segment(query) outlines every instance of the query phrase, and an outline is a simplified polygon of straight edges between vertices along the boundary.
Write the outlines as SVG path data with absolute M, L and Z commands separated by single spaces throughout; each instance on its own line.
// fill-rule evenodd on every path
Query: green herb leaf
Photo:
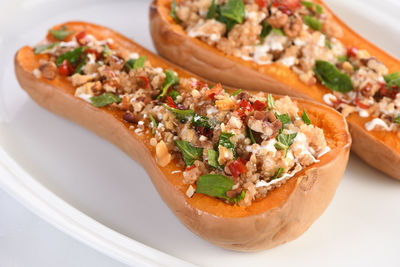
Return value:
M 322 27 L 322 23 L 316 18 L 312 16 L 308 15 L 307 15 L 303 17 L 303 19 L 304 23 L 312 29 L 315 30 L 320 31 Z
M 212 129 L 215 125 L 215 123 L 212 123 L 209 118 L 196 114 L 194 114 L 191 124 L 194 125 L 202 127 L 204 127 Z
M 172 90 L 167 94 L 175 101 L 179 95 L 180 95 L 178 91 L 174 90 Z
M 215 19 L 218 21 L 226 25 L 226 34 L 225 32 L 226 36 L 230 31 L 237 23 L 236 21 L 229 18 L 225 17 L 221 15 L 220 15 Z
M 102 45 L 103 49 L 103 57 L 105 58 L 111 55 L 112 55 L 112 51 L 111 50 L 107 44 L 103 44 L 105 45 Z
M 208 164 L 213 167 L 219 170 L 223 170 L 224 166 L 219 164 L 218 160 L 219 154 L 216 150 L 210 149 L 206 152 L 208 152 Z
M 268 20 L 266 20 L 262 22 L 262 30 L 260 34 L 260 43 L 263 43 L 266 37 L 269 35 L 273 28 L 270 25 L 267 21 Z
M 64 25 L 58 30 L 53 30 L 53 29 L 49 31 L 57 40 L 63 41 L 65 38 L 73 33 L 72 31 L 67 31 L 67 29 L 65 25 Z
M 267 96 L 268 104 L 268 108 L 269 110 L 273 110 L 275 106 L 275 101 L 272 95 L 273 94 L 268 94 Z
M 232 153 L 235 160 L 237 158 L 236 156 L 235 145 L 229 139 L 235 135 L 232 133 L 222 132 L 220 135 L 217 145 L 217 149 L 218 148 L 220 144 L 222 146 L 229 149 Z
M 253 134 L 252 130 L 248 127 L 247 128 L 247 132 L 252 144 L 255 144 L 256 142 L 256 141 Z
M 344 73 L 340 72 L 334 65 L 326 61 L 320 60 L 316 60 L 313 70 L 316 75 L 323 85 L 331 89 L 331 90 L 340 92 L 344 93 L 353 90 L 352 82 L 349 76 Z
M 242 89 L 240 89 L 236 91 L 231 94 L 231 96 L 235 96 L 240 94 L 242 91 Z
M 81 73 L 83 68 L 86 63 L 87 59 L 87 53 L 85 53 L 83 58 L 75 69 L 74 71 L 74 75 L 76 73 Z
M 225 176 L 217 174 L 208 174 L 200 176 L 196 183 L 196 193 L 201 193 L 209 196 L 221 198 L 227 200 L 232 203 L 237 203 L 245 197 L 245 191 L 242 191 L 241 194 L 234 198 L 227 197 L 226 193 L 231 190 L 234 184 L 232 180 Z
M 74 66 L 79 63 L 80 60 L 83 53 L 86 49 L 87 48 L 86 46 L 82 46 L 70 51 L 60 55 L 57 59 L 56 61 L 56 65 L 59 66 L 61 65 L 64 60 L 66 60 L 73 66 Z
M 195 114 L 193 110 L 189 109 L 190 110 L 182 110 L 174 108 L 171 107 L 165 104 L 163 104 L 164 107 L 171 112 L 180 120 L 186 120 L 191 117 Z
M 245 17 L 245 6 L 242 0 L 228 0 L 228 1 L 225 5 L 220 8 L 222 16 L 233 20 L 238 23 L 242 23 Z
M 395 123 L 396 123 L 400 124 L 400 115 L 396 116 L 395 121 L 394 119 Z
M 218 6 L 215 2 L 215 0 L 213 0 L 209 9 L 207 13 L 207 14 L 206 18 L 209 19 L 215 18 L 218 14 L 217 13 Z
M 98 107 L 103 107 L 113 103 L 117 103 L 121 102 L 122 99 L 118 96 L 111 93 L 105 93 L 103 94 L 98 96 L 94 96 L 90 98 L 90 100 L 93 106 Z
M 146 56 L 142 56 L 137 59 L 130 59 L 125 62 L 125 66 L 129 69 L 132 69 L 137 70 L 137 68 L 139 68 L 143 69 L 144 64 L 146 60 Z
M 342 63 L 343 62 L 348 61 L 348 56 L 347 55 L 344 55 L 340 56 L 336 59 L 338 59 L 338 62 Z
M 297 135 L 297 133 L 287 134 L 280 133 L 276 138 L 277 141 L 274 146 L 278 149 L 280 150 L 284 150 L 286 155 L 290 146 L 293 144 L 294 140 Z
M 319 5 L 315 3 L 307 1 L 301 1 L 302 5 L 309 9 L 312 9 L 314 6 L 314 9 L 317 14 L 321 14 L 323 13 L 323 9 L 322 6 Z
M 303 112 L 301 117 L 303 121 L 305 124 L 310 125 L 312 123 L 307 114 L 304 108 L 303 107 Z
M 46 44 L 42 45 L 37 45 L 39 46 L 34 47 L 34 54 L 38 54 L 52 49 L 58 45 L 59 45 L 59 42 L 55 42 L 55 43 Z
M 272 180 L 276 179 L 280 177 L 284 169 L 281 167 L 277 170 L 277 171 L 273 177 L 271 177 L 271 181 Z
M 175 140 L 175 144 L 181 152 L 183 156 L 185 163 L 187 166 L 191 166 L 193 165 L 195 160 L 202 160 L 203 148 L 200 148 L 192 146 L 190 143 L 182 140 Z
M 287 113 L 279 115 L 279 114 L 275 112 L 275 114 L 276 118 L 280 120 L 282 124 L 282 127 L 286 124 L 290 123 L 291 121 L 289 114 Z
M 282 30 L 284 29 L 276 28 L 272 28 L 271 32 L 272 32 L 278 35 L 284 36 L 286 35 L 284 31 Z
M 328 37 L 326 35 L 325 38 L 325 46 L 330 49 L 332 49 L 332 44 Z
M 171 8 L 170 15 L 176 22 L 180 23 L 183 21 L 177 16 L 176 12 L 176 9 L 177 5 L 176 0 L 172 0 L 171 4 Z
M 154 117 L 149 113 L 149 116 L 152 122 L 152 134 L 154 135 L 156 134 L 156 130 L 158 126 L 158 125 Z
M 396 87 L 400 88 L 400 76 L 398 72 L 394 72 L 394 73 L 389 74 L 385 76 L 384 77 L 385 80 L 388 87 L 390 88 L 392 86 L 398 86 Z
M 167 93 L 170 86 L 172 86 L 176 84 L 179 84 L 179 80 L 178 76 L 175 75 L 173 71 L 169 70 L 165 70 L 165 73 L 166 77 L 163 84 L 163 88 L 161 93 L 160 94 L 157 98 L 157 99 L 161 99 L 166 96 Z

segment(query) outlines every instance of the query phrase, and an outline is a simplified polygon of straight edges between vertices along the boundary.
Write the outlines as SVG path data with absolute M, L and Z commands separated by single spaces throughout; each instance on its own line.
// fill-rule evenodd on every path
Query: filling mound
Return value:
M 130 128 L 138 137 L 143 139 L 150 135 L 149 144 L 155 147 L 156 161 L 162 168 L 173 162 L 178 168 L 170 175 L 182 175 L 184 184 L 188 185 L 186 193 L 189 198 L 198 193 L 216 197 L 227 203 L 249 206 L 253 200 L 265 197 L 269 191 L 285 182 L 302 169 L 318 161 L 321 156 L 330 150 L 325 139 L 323 130 L 313 125 L 305 110 L 287 96 L 275 100 L 272 96 L 264 93 L 252 94 L 239 90 L 232 93 L 227 92 L 220 84 L 210 86 L 194 78 L 179 77 L 174 71 L 152 66 L 147 58 L 134 52 L 114 47 L 112 39 L 99 41 L 93 36 L 84 32 L 74 33 L 63 27 L 49 32 L 59 41 L 35 47 L 33 52 L 46 55 L 40 61 L 40 68 L 32 71 L 37 77 L 52 80 L 59 76 L 66 76 L 75 88 L 75 96 L 97 107 L 123 111 L 123 120 L 130 124 Z
M 352 113 L 357 113 L 362 117 L 371 118 L 365 125 L 366 130 L 394 131 L 400 134 L 400 76 L 398 72 L 389 74 L 386 66 L 366 50 L 360 50 L 355 47 L 346 47 L 338 40 L 343 34 L 341 29 L 324 10 L 320 5 L 310 1 L 286 0 L 181 0 L 178 4 L 173 0 L 170 15 L 182 26 L 190 37 L 197 38 L 215 47 L 229 55 L 256 62 L 261 65 L 275 63 L 285 65 L 297 74 L 302 82 L 311 86 L 320 83 L 333 91 L 329 94 L 324 95 L 324 101 L 342 113 L 346 117 Z

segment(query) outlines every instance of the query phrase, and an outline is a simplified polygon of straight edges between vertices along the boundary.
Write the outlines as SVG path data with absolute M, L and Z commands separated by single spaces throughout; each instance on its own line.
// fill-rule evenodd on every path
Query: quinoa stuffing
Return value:
M 229 55 L 255 62 L 262 65 L 275 63 L 285 65 L 297 74 L 302 82 L 311 86 L 320 83 L 333 91 L 323 97 L 324 102 L 338 110 L 346 117 L 353 113 L 358 113 L 362 117 L 371 119 L 365 124 L 366 130 L 393 131 L 400 135 L 400 76 L 398 72 L 389 73 L 386 66 L 367 51 L 345 46 L 338 40 L 343 34 L 341 28 L 332 19 L 331 15 L 324 11 L 323 7 L 311 1 L 287 0 L 181 0 L 172 6 L 171 15 L 184 29 L 190 37 L 197 38 L 215 47 Z
M 232 93 L 226 92 L 220 84 L 210 86 L 194 78 L 179 77 L 175 71 L 152 66 L 149 60 L 135 52 L 113 48 L 111 39 L 99 41 L 93 36 L 84 32 L 70 33 L 72 40 L 64 43 L 64 36 L 57 42 L 35 47 L 33 52 L 48 55 L 48 60 L 40 61 L 40 68 L 33 71 L 36 76 L 51 80 L 55 79 L 58 75 L 67 77 L 75 89 L 75 96 L 84 100 L 96 107 L 104 107 L 123 111 L 123 120 L 131 125 L 130 129 L 138 136 L 150 135 L 149 142 L 155 149 L 155 157 L 159 166 L 164 167 L 173 162 L 178 167 L 171 174 L 182 173 L 183 183 L 187 185 L 186 195 L 190 197 L 198 193 L 216 197 L 227 203 L 248 206 L 255 200 L 266 196 L 268 192 L 284 183 L 302 169 L 318 161 L 321 156 L 329 151 L 323 130 L 313 125 L 305 110 L 287 96 L 277 99 L 264 93 L 252 94 L 239 90 Z

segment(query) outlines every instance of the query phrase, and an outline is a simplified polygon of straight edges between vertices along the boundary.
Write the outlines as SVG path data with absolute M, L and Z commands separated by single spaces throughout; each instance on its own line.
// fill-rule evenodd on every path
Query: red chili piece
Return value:
M 247 170 L 244 163 L 242 163 L 246 161 L 240 158 L 230 163 L 228 166 L 229 169 L 234 178 L 236 178 L 242 173 L 248 172 L 247 171 Z
M 173 97 L 167 96 L 166 100 L 166 104 L 171 107 L 177 109 L 178 109 L 178 108 L 173 99 L 171 98 Z
M 357 53 L 358 53 L 358 49 L 354 47 L 351 47 L 347 49 L 347 56 L 350 57 L 356 57 Z
M 221 93 L 223 89 L 222 88 L 221 84 L 219 83 L 217 84 L 212 88 L 206 92 L 206 96 L 207 96 L 212 100 L 214 100 L 215 96 L 216 95 Z
M 100 54 L 97 50 L 89 48 L 86 48 L 84 52 L 85 53 L 90 53 L 95 55 L 96 56 L 96 60 L 100 59 L 101 55 Z
M 144 87 L 145 89 L 148 88 L 149 84 L 149 79 L 145 76 L 140 76 L 138 77 L 142 79 L 144 83 Z
M 59 67 L 58 69 L 60 74 L 63 75 L 67 76 L 73 73 L 74 72 L 74 68 L 70 65 L 69 61 L 65 59 Z
M 301 7 L 301 4 L 299 0 L 285 0 L 287 1 L 281 0 L 274 0 L 272 4 L 273 6 L 278 8 L 281 12 L 286 14 L 288 15 L 292 15 L 293 11 Z
M 243 99 L 239 102 L 239 103 L 235 111 L 238 113 L 239 117 L 243 120 L 246 118 L 246 111 L 251 112 L 253 109 L 251 105 L 247 100 Z
M 75 37 L 79 45 L 80 44 L 82 46 L 86 45 L 88 43 L 88 39 L 86 37 L 86 33 L 87 32 L 83 31 L 79 33 L 75 36 Z
M 356 105 L 359 107 L 363 109 L 368 109 L 369 107 L 369 106 L 359 101 L 358 96 L 356 96 L 355 101 Z
M 188 166 L 186 167 L 186 171 L 189 171 L 197 167 L 196 166 L 196 165 L 193 164 L 192 166 Z
M 381 83 L 380 91 L 379 92 L 382 97 L 388 97 L 393 99 L 395 98 L 397 93 L 399 92 L 399 88 L 395 85 L 388 88 L 387 87 L 385 83 Z
M 254 109 L 254 110 L 258 111 L 262 111 L 265 107 L 266 106 L 265 103 L 262 102 L 258 100 L 256 100 L 252 105 L 252 106 Z
M 266 0 L 255 0 L 256 4 L 261 8 L 269 6 L 268 5 L 268 1 Z

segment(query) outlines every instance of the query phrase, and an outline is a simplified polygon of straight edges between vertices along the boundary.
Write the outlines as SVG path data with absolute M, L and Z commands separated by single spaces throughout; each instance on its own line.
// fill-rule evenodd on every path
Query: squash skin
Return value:
M 285 66 L 276 64 L 262 65 L 225 54 L 220 50 L 186 34 L 184 30 L 168 16 L 170 0 L 154 0 L 150 8 L 150 29 L 153 42 L 159 54 L 169 60 L 207 79 L 220 82 L 224 84 L 250 90 L 266 91 L 276 94 L 282 94 L 316 100 L 324 104 L 322 96 L 332 91 L 319 84 L 308 86 L 301 82 L 295 73 Z M 353 138 L 352 151 L 370 165 L 395 179 L 400 179 L 400 173 L 398 169 L 400 162 L 400 138 L 396 133 L 379 131 L 367 131 L 363 125 L 373 117 L 363 118 L 353 113 L 347 120 Z M 387 65 L 389 72 L 400 71 L 400 61 L 391 56 L 357 34 L 336 17 L 322 1 L 316 0 L 316 2 L 322 5 L 326 14 L 332 17 L 334 22 L 341 29 L 343 36 L 339 38 L 343 43 L 363 49 L 367 49 L 371 54 Z
M 15 70 L 18 81 L 31 98 L 44 108 L 81 125 L 113 143 L 145 168 L 162 199 L 180 220 L 193 232 L 215 245 L 232 250 L 245 251 L 255 251 L 271 248 L 296 238 L 309 228 L 314 221 L 321 215 L 331 201 L 345 169 L 348 160 L 351 138 L 344 118 L 331 108 L 309 101 L 295 99 L 309 111 L 311 119 L 321 124 L 329 137 L 329 144 L 333 149 L 323 156 L 319 162 L 304 169 L 280 187 L 274 190 L 265 198 L 256 202 L 248 208 L 228 205 L 214 198 L 199 194 L 190 199 L 185 195 L 186 187 L 182 184 L 181 177 L 175 178 L 171 173 L 176 164 L 172 163 L 163 168 L 159 167 L 154 158 L 154 148 L 128 128 L 130 124 L 122 120 L 122 113 L 104 108 L 97 108 L 73 95 L 74 89 L 64 77 L 57 76 L 55 80 L 51 81 L 36 78 L 31 71 L 37 67 L 40 56 L 34 55 L 31 47 L 22 47 L 15 56 Z M 117 44 L 136 50 L 147 57 L 155 66 L 168 67 L 176 71 L 181 76 L 195 76 L 172 65 L 137 45 L 132 41 L 106 28 L 82 22 L 63 23 L 70 29 L 89 29 L 94 36 L 102 35 L 113 38 Z

